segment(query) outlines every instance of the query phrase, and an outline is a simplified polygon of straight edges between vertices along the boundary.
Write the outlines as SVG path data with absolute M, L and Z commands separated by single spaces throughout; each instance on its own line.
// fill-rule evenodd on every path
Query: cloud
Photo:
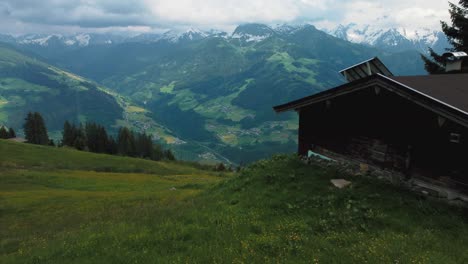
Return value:
M 389 26 L 439 28 L 439 20 L 448 20 L 448 2 L 438 0 L 383 0 L 379 1 L 361 0 L 140 0 L 126 1 L 104 0 L 78 0 L 74 1 L 66 0 L 0 0 L 0 31 L 36 30 L 43 31 L 61 28 L 91 30 L 100 30 L 114 28 L 168 28 L 182 26 L 192 26 L 206 28 L 227 28 L 241 23 L 256 22 L 272 24 L 277 23 L 295 23 L 312 21 L 316 24 L 330 27 L 342 23 L 379 24 Z
M 147 1 L 148 5 L 155 17 L 161 20 L 181 24 L 198 24 L 209 25 L 210 23 L 219 24 L 227 24 L 249 22 L 263 22 L 290 21 L 294 20 L 300 13 L 296 1 L 290 0 L 226 0 L 222 1 L 216 0 L 180 0 L 176 1 L 170 0 L 161 0 L 157 1 Z

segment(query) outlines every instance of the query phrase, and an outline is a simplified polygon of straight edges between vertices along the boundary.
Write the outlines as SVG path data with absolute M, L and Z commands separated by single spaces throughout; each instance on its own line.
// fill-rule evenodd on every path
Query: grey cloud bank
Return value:
M 77 1 L 61 0 L 0 0 L 0 33 L 8 33 L 17 34 L 28 33 L 61 32 L 126 30 L 131 31 L 148 31 L 181 26 L 193 26 L 203 28 L 214 28 L 225 29 L 241 23 L 256 22 L 271 24 L 276 23 L 297 23 L 312 22 L 320 27 L 330 27 L 346 23 L 379 24 L 385 26 L 414 28 L 423 27 L 439 29 L 439 20 L 448 20 L 448 3 L 440 0 L 385 1 L 353 0 L 349 1 L 331 0 L 182 0 L 140 0 L 130 1 L 96 0 L 81 0 Z

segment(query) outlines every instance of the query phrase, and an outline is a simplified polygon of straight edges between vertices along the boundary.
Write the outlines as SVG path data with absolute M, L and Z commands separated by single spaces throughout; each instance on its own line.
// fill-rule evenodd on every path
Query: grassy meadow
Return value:
M 22 144 L 0 140 L 0 263 L 468 263 L 468 215 L 466 210 L 437 202 L 370 178 L 343 175 L 338 169 L 303 164 L 293 156 L 283 155 L 257 162 L 243 169 L 238 174 L 220 173 L 201 169 L 189 164 L 174 162 L 158 162 Z M 331 186 L 330 179 L 343 177 L 353 182 L 349 188 L 340 190 Z

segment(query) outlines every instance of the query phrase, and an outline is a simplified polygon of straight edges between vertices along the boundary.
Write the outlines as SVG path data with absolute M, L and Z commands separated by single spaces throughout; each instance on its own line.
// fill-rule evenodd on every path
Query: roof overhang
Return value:
M 419 105 L 468 128 L 468 112 L 464 111 L 421 92 L 406 85 L 380 74 L 376 74 L 371 76 L 352 82 L 306 97 L 284 104 L 273 107 L 274 110 L 278 113 L 293 110 L 298 111 L 302 108 L 347 94 L 368 88 L 377 86 L 397 94 Z

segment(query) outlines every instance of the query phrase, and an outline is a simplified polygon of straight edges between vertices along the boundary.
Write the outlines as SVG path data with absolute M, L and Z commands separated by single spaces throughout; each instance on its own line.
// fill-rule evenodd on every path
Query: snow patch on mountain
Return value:
M 267 25 L 259 24 L 251 23 L 253 24 L 246 24 L 238 26 L 234 31 L 231 36 L 231 39 L 237 39 L 244 42 L 253 42 L 255 43 L 260 42 L 274 35 L 275 31 Z
M 208 37 L 209 35 L 208 33 L 198 29 L 192 28 L 190 28 L 184 31 L 176 30 L 172 30 L 168 31 L 162 35 L 161 39 L 166 40 L 173 43 L 177 43 L 185 40 L 189 41 L 202 39 Z
M 272 35 L 262 35 L 244 34 L 234 34 L 230 37 L 233 39 L 240 39 L 246 42 L 260 42 L 271 36 Z
M 51 35 L 47 36 L 37 35 L 27 35 L 18 40 L 18 43 L 23 44 L 34 44 L 42 46 L 48 46 L 48 42 L 53 36 L 62 37 L 59 35 Z
M 274 31 L 279 34 L 284 35 L 293 34 L 307 27 L 312 26 L 309 24 L 300 24 L 296 25 L 284 24 L 279 24 L 274 27 L 273 28 Z
M 80 35 L 76 35 L 74 38 L 80 47 L 81 46 L 88 46 L 91 38 L 90 35 L 86 34 L 78 34 Z
M 371 25 L 358 25 L 354 23 L 346 25 L 341 25 L 331 30 L 323 30 L 326 32 L 336 37 L 355 43 L 363 44 L 390 51 L 400 51 L 412 49 L 420 50 L 418 51 L 425 53 L 429 47 L 441 53 L 444 49 L 449 47 L 448 41 L 442 32 L 425 28 L 413 30 L 411 30 L 404 28 L 384 28 Z

